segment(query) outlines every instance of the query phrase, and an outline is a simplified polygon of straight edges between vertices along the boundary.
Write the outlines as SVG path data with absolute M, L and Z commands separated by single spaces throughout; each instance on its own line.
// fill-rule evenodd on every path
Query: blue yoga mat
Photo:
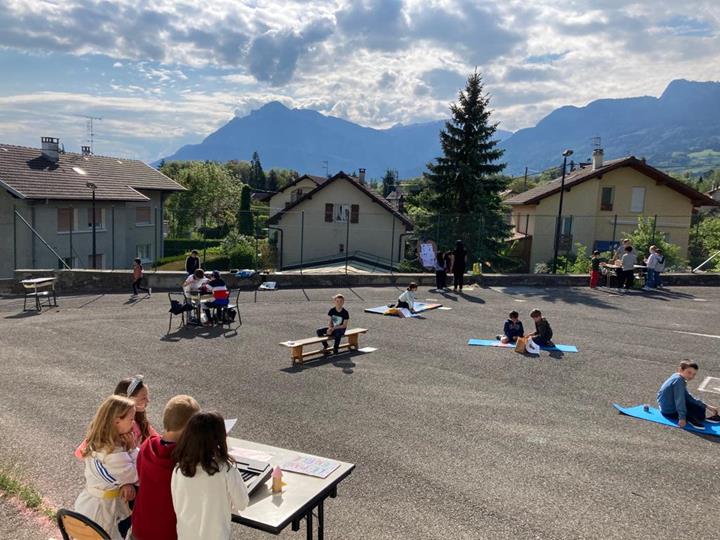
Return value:
M 484 346 L 506 348 L 514 348 L 515 344 L 511 343 L 505 344 L 498 340 L 478 339 L 468 339 L 468 345 L 475 346 Z M 577 353 L 578 351 L 577 346 L 569 345 L 557 344 L 553 346 L 544 346 L 540 348 L 545 351 L 557 351 L 562 352 Z
M 678 428 L 677 423 L 663 416 L 658 409 L 651 407 L 646 412 L 643 405 L 625 408 L 617 404 L 612 405 L 621 413 L 638 419 L 645 420 L 671 427 Z M 705 422 L 705 430 L 698 429 L 687 423 L 684 429 L 695 433 L 712 435 L 720 437 L 720 424 L 713 424 Z

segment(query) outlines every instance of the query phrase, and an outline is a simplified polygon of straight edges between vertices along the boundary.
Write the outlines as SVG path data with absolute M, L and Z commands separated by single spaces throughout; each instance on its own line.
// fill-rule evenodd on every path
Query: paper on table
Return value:
M 443 306 L 438 308 L 440 310 L 452 310 L 452 308 L 451 307 L 447 307 Z
M 289 472 L 293 472 L 321 478 L 325 478 L 331 474 L 334 470 L 338 468 L 340 464 L 335 461 L 318 457 L 306 456 L 307 457 L 299 456 L 291 461 L 281 465 L 282 469 Z
M 230 447 L 228 451 L 231 457 L 237 460 L 249 459 L 266 462 L 270 462 L 272 459 L 272 455 L 260 451 L 238 447 Z
M 225 419 L 225 425 L 226 433 L 229 433 L 232 428 L 233 428 L 237 421 L 237 417 L 233 419 Z

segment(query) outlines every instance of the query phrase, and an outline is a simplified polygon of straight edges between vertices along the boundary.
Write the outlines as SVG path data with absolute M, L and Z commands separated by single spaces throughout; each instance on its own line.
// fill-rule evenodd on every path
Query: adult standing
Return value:
M 198 250 L 193 249 L 190 255 L 186 258 L 185 265 L 185 271 L 188 276 L 193 275 L 198 268 L 200 268 L 200 261 L 198 255 Z
M 456 292 L 463 289 L 463 281 L 467 263 L 467 252 L 461 240 L 457 240 L 455 246 L 453 253 L 453 257 L 452 270 L 454 278 L 453 289 Z

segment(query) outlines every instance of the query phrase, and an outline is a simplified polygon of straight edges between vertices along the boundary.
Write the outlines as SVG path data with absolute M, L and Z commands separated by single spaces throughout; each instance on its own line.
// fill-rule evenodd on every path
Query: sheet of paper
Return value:
M 233 428 L 237 421 L 237 417 L 233 419 L 225 419 L 225 425 L 226 433 L 229 433 L 232 428 Z
M 440 310 L 452 310 L 452 308 L 451 307 L 447 307 L 443 306 L 438 308 Z
M 281 465 L 281 469 L 288 472 L 293 472 L 321 478 L 325 478 L 330 475 L 333 471 L 339 467 L 339 463 L 332 460 L 316 457 L 307 457 L 299 456 L 291 461 Z
M 377 350 L 377 348 L 373 347 L 362 347 L 364 348 L 359 348 L 358 351 L 364 353 L 369 353 L 373 352 Z
M 244 459 L 250 459 L 269 463 L 272 459 L 271 455 L 264 452 L 259 451 L 240 447 L 230 447 L 228 450 L 230 456 L 237 460 L 241 461 Z

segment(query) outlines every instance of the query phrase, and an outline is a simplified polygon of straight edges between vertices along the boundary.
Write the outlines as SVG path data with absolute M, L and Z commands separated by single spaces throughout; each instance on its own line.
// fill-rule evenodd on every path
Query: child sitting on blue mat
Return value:
M 415 313 L 416 293 L 418 287 L 415 282 L 411 282 L 408 286 L 406 290 L 398 298 L 397 303 L 395 307 L 399 309 L 408 309 L 411 313 Z
M 345 300 L 343 294 L 336 294 L 333 298 L 335 306 L 328 311 L 329 322 L 328 326 L 321 328 L 316 331 L 318 337 L 331 336 L 334 338 L 333 354 L 338 354 L 341 340 L 347 328 L 347 324 L 349 319 L 349 312 L 343 307 Z M 328 341 L 322 341 L 323 350 L 328 348 Z
M 526 344 L 526 351 L 532 354 L 539 354 L 542 347 L 551 347 L 555 344 L 552 342 L 553 332 L 548 321 L 542 317 L 542 312 L 538 309 L 534 309 L 529 313 L 535 324 L 536 331 L 530 334 Z
M 504 322 L 503 336 L 496 336 L 496 339 L 501 341 L 504 344 L 515 343 L 519 337 L 524 337 L 524 330 L 522 322 L 520 321 L 518 312 L 513 310 L 509 314 L 509 318 Z
M 717 408 L 708 405 L 691 395 L 687 390 L 687 382 L 694 378 L 699 368 L 697 363 L 686 360 L 680 362 L 678 370 L 662 384 L 657 394 L 657 401 L 661 413 L 669 419 L 677 421 L 680 428 L 685 427 L 688 423 L 697 429 L 704 429 L 703 422 L 720 423 L 720 418 Z M 704 417 L 706 409 L 712 415 L 708 418 Z

